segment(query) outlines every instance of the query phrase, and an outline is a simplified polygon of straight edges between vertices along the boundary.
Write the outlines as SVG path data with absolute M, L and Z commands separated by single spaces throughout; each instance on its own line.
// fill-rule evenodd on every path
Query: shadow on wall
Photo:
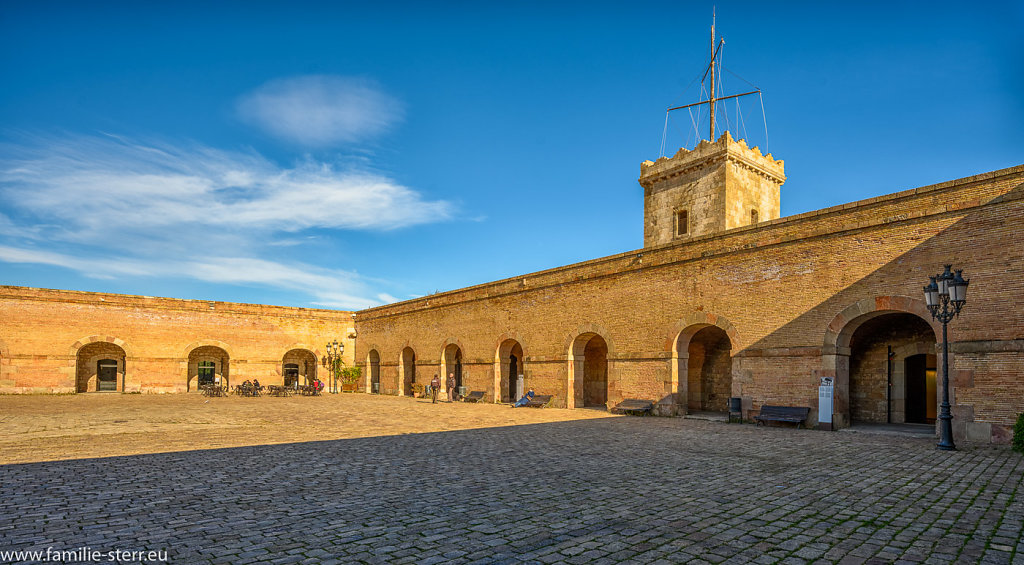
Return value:
M 1024 295 L 1024 246 L 1020 242 L 1018 229 L 1007 219 L 1024 216 L 1024 183 L 939 231 L 930 234 L 923 225 L 934 217 L 903 222 L 909 237 L 919 237 L 921 241 L 902 254 L 819 303 L 734 356 L 734 391 L 741 391 L 748 418 L 764 404 L 786 404 L 812 407 L 810 424 L 817 422 L 818 388 L 821 377 L 834 377 L 834 423 L 838 428 L 850 425 L 852 419 L 877 421 L 877 415 L 858 418 L 857 410 L 871 399 L 885 395 L 886 377 L 858 375 L 858 370 L 871 363 L 865 351 L 877 355 L 877 348 L 858 349 L 857 342 L 884 341 L 886 332 L 915 335 L 890 338 L 905 358 L 915 355 L 938 355 L 937 365 L 941 368 L 941 324 L 933 321 L 923 302 L 923 286 L 948 263 L 962 269 L 972 281 L 963 313 L 949 324 L 951 399 L 955 437 L 1004 443 L 1016 413 L 1024 412 L 1024 396 L 1006 368 L 1024 366 L 1024 309 L 1010 305 L 1010 297 Z M 851 249 L 852 256 L 833 259 L 837 270 L 871 262 L 857 260 L 886 242 L 877 235 L 865 232 L 863 249 Z M 821 347 L 806 347 L 806 335 L 821 335 Z M 941 369 L 938 389 L 933 394 L 941 394 Z M 1007 389 L 1019 391 L 1011 396 L 1004 393 Z M 877 363 L 878 370 L 886 370 L 885 363 Z M 787 350 L 785 343 L 800 351 Z M 898 365 L 888 370 L 902 371 Z M 787 363 L 777 362 L 784 355 Z

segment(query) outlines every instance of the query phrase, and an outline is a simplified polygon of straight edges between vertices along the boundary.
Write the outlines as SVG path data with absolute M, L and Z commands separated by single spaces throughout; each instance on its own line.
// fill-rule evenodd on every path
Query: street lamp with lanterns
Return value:
M 342 357 L 344 350 L 344 342 L 340 343 L 336 340 L 326 343 L 326 354 L 324 358 L 325 364 L 329 371 L 331 378 L 331 388 L 330 392 L 333 394 L 338 394 L 338 373 L 340 369 L 340 365 L 343 364 Z
M 932 317 L 942 323 L 943 331 L 943 362 L 942 401 L 940 415 L 940 439 L 936 449 L 950 451 L 956 449 L 953 438 L 951 421 L 953 417 L 950 410 L 949 395 L 949 373 L 947 327 L 949 321 L 958 316 L 966 300 L 966 291 L 970 281 L 963 278 L 961 269 L 956 269 L 955 274 L 951 271 L 952 265 L 946 264 L 943 272 L 930 278 L 930 283 L 924 287 L 925 300 Z

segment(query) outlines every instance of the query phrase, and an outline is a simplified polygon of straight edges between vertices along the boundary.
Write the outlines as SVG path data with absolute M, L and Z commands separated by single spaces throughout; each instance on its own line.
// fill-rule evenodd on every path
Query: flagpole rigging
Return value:
M 709 104 L 710 112 L 709 141 L 715 141 L 716 119 L 716 104 L 723 100 L 761 93 L 760 89 L 739 94 L 718 97 L 716 90 L 716 67 L 721 49 L 725 42 L 724 38 L 716 38 L 716 16 L 713 8 L 713 14 L 711 30 L 710 61 L 701 80 L 701 84 L 710 74 L 710 87 L 708 91 L 708 99 L 690 104 L 668 108 L 666 113 L 676 110 L 688 108 L 705 104 Z

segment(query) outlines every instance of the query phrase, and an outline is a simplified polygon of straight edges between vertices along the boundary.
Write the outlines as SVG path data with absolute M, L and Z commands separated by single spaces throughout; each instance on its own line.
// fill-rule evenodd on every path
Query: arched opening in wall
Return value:
M 444 373 L 441 377 L 441 382 L 442 390 L 447 390 L 447 378 L 449 374 L 453 374 L 456 388 L 463 385 L 463 354 L 460 347 L 455 344 L 449 344 L 444 348 L 443 355 Z
M 312 384 L 316 378 L 317 370 L 317 361 L 316 356 L 313 352 L 306 349 L 292 349 L 285 353 L 282 359 L 282 366 L 283 386 L 295 388 L 300 386 Z
M 848 390 L 849 417 L 851 424 L 920 423 L 934 423 L 936 399 L 935 376 L 936 357 L 935 353 L 936 335 L 930 324 L 915 314 L 899 312 L 870 313 L 851 322 L 855 328 L 850 339 Z
M 522 393 L 518 389 L 518 377 L 523 374 L 523 348 L 515 339 L 508 339 L 500 343 L 497 354 L 498 365 L 497 370 L 498 379 L 496 385 L 502 402 L 515 402 Z
M 416 367 L 415 362 L 416 358 L 414 350 L 410 347 L 406 347 L 402 350 L 401 359 L 402 381 L 402 387 L 403 395 L 408 396 L 413 396 L 413 384 L 416 383 Z
M 683 331 L 679 337 L 681 341 L 690 336 L 685 346 L 687 351 L 686 370 L 687 393 L 686 398 L 687 410 L 693 412 L 726 412 L 728 408 L 728 398 L 732 396 L 732 359 L 731 354 L 732 344 L 725 330 L 717 326 L 707 325 L 694 332 Z M 676 347 L 682 347 L 681 343 Z
M 370 391 L 375 394 L 380 394 L 380 356 L 376 349 L 371 349 L 367 358 L 367 364 L 369 376 L 370 387 Z
M 574 339 L 571 350 L 570 367 L 572 378 L 570 383 L 574 399 L 573 406 L 578 407 L 607 407 L 608 393 L 608 347 L 605 339 L 596 333 L 589 332 L 579 335 Z
M 76 358 L 76 392 L 105 392 L 124 391 L 125 360 L 126 356 L 125 351 L 118 345 L 107 342 L 94 342 L 85 345 L 78 350 Z
M 188 357 L 187 391 L 200 391 L 200 386 L 209 385 L 229 387 L 229 354 L 223 349 L 216 346 L 200 346 L 191 350 Z

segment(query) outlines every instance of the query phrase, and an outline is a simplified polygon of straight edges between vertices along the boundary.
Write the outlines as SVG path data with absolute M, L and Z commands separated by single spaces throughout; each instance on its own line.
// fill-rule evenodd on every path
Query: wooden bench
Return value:
M 761 407 L 759 414 L 755 418 L 755 425 L 770 421 L 797 423 L 797 428 L 801 428 L 808 417 L 810 408 L 806 407 L 800 407 L 778 406 L 766 405 Z
M 478 403 L 483 401 L 486 394 L 486 391 L 472 391 L 466 396 L 462 399 L 466 402 Z
M 543 408 L 549 405 L 553 399 L 553 395 L 536 395 L 528 402 L 523 407 Z
M 638 399 L 625 399 L 612 409 L 612 413 L 619 412 L 631 415 L 649 415 L 653 412 L 654 403 L 653 401 Z

